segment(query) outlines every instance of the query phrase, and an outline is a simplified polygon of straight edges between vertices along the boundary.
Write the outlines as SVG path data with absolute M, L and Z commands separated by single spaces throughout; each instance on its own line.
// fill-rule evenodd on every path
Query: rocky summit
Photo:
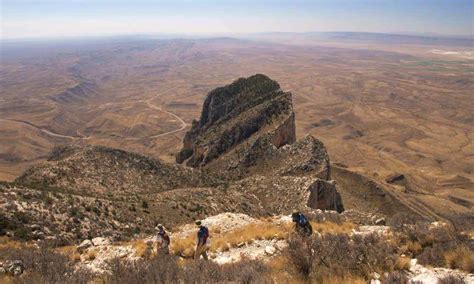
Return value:
M 185 134 L 184 145 L 176 159 L 179 164 L 185 162 L 188 166 L 197 167 L 204 166 L 253 136 L 258 136 L 264 133 L 270 137 L 272 143 L 276 148 L 295 142 L 295 117 L 292 106 L 291 93 L 283 92 L 277 82 L 260 73 L 248 78 L 241 78 L 229 85 L 211 91 L 205 99 L 200 119 L 199 121 L 194 120 L 190 131 Z
M 228 85 L 211 91 L 205 99 L 200 119 L 194 122 L 184 138 L 183 148 L 176 156 L 178 164 L 171 164 L 137 154 L 101 146 L 73 146 L 57 147 L 46 161 L 27 170 L 12 183 L 5 183 L 0 186 L 2 215 L 3 233 L 29 238 L 52 239 L 60 243 L 78 242 L 91 237 L 108 236 L 117 239 L 127 238 L 137 234 L 151 232 L 158 221 L 171 228 L 198 219 L 225 212 L 244 213 L 255 217 L 289 213 L 294 210 L 315 209 L 343 211 L 344 207 L 335 182 L 331 180 L 331 168 L 328 154 L 322 142 L 309 135 L 296 142 L 295 123 L 291 93 L 282 91 L 278 83 L 264 75 L 258 74 L 247 78 L 241 78 Z
M 258 74 L 247 78 L 242 78 L 225 87 L 215 89 L 209 93 L 205 100 L 200 120 L 194 121 L 191 129 L 185 136 L 182 149 L 177 157 L 177 162 L 185 163 L 190 166 L 202 168 L 237 182 L 231 184 L 231 188 L 240 187 L 237 191 L 243 191 L 257 196 L 260 201 L 264 200 L 265 207 L 272 207 L 271 213 L 281 213 L 305 205 L 315 209 L 336 210 L 340 212 L 344 210 L 341 198 L 335 187 L 335 183 L 331 181 L 329 156 L 322 142 L 311 136 L 307 136 L 296 142 L 295 115 L 293 111 L 291 93 L 282 91 L 278 83 L 264 75 Z

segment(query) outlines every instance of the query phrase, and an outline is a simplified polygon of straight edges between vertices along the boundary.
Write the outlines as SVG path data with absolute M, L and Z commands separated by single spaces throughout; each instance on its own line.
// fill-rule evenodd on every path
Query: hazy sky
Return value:
M 131 0 L 127 1 L 117 0 L 1 0 L 1 38 L 11 38 L 92 35 L 170 33 L 207 34 L 245 33 L 274 31 L 295 32 L 318 31 L 349 31 L 433 33 L 457 35 L 472 35 L 473 27 L 474 0 L 324 0 L 302 1 L 295 0 L 275 1 L 242 0 L 238 1 L 189 1 L 179 0 L 173 1 Z

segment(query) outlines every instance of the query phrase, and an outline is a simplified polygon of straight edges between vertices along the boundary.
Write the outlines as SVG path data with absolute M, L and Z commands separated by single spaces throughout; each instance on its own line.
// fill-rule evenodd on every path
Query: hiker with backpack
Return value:
M 208 248 L 208 245 L 209 231 L 207 227 L 203 225 L 201 221 L 196 221 L 196 223 L 195 223 L 199 228 L 197 235 L 197 243 L 196 250 L 194 255 L 194 259 L 199 259 L 201 255 L 202 255 L 205 260 L 208 260 L 207 252 Z
M 313 232 L 313 230 L 311 224 L 305 215 L 297 211 L 296 211 L 292 213 L 292 220 L 295 224 L 295 231 L 298 233 L 303 236 L 311 236 Z
M 156 234 L 155 240 L 157 244 L 157 253 L 158 255 L 163 254 L 168 254 L 170 253 L 169 248 L 170 242 L 170 238 L 168 234 L 165 230 L 163 225 L 159 224 L 158 224 L 156 228 L 158 231 L 157 236 Z

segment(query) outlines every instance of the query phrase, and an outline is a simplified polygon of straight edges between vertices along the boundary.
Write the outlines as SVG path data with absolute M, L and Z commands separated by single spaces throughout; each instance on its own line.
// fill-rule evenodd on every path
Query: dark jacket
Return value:
M 207 240 L 209 236 L 209 231 L 207 227 L 203 226 L 201 226 L 197 234 L 198 240 L 198 245 L 203 245 L 207 243 Z

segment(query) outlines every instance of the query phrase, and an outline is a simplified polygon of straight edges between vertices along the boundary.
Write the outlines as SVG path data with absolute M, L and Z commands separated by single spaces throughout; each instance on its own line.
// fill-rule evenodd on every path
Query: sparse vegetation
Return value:
M 381 272 L 394 270 L 397 257 L 396 248 L 382 238 L 376 235 L 369 235 L 364 237 L 356 236 L 351 239 L 346 234 L 326 234 L 321 237 L 301 238 L 296 237 L 289 241 L 289 247 L 287 253 L 290 262 L 304 279 L 318 279 L 315 281 L 321 281 L 326 277 L 360 277 L 368 280 L 372 272 Z
M 29 248 L 27 249 L 19 249 L 5 248 L 0 250 L 0 260 L 5 259 L 10 259 L 21 260 L 25 268 L 26 273 L 13 279 L 13 283 L 86 283 L 93 278 L 91 274 L 84 270 L 78 270 L 74 267 L 74 263 L 66 256 L 44 248 L 40 249 Z
M 89 250 L 87 253 L 86 258 L 88 260 L 94 260 L 96 258 L 97 254 L 97 252 L 93 250 Z
M 468 272 L 474 272 L 474 245 L 467 234 L 461 233 L 452 226 L 444 223 L 440 223 L 433 225 L 427 222 L 422 222 L 418 221 L 405 224 L 399 223 L 394 228 L 397 233 L 398 240 L 400 249 L 400 253 L 406 254 L 417 258 L 421 264 L 439 267 L 447 267 L 461 269 Z
M 336 223 L 331 221 L 319 222 L 311 221 L 312 227 L 313 227 L 313 231 L 316 231 L 322 234 L 330 233 L 333 234 L 348 234 L 352 232 L 352 230 L 356 228 L 356 225 L 352 223 L 348 222 L 343 222 L 341 221 Z
M 281 225 L 277 225 L 273 223 L 267 222 L 262 223 L 253 223 L 239 228 L 219 235 L 212 240 L 211 247 L 211 251 L 227 250 L 230 248 L 237 247 L 239 244 L 252 242 L 255 240 L 280 239 L 287 239 L 289 233 L 292 229 L 290 224 L 286 223 Z
M 28 229 L 24 227 L 21 227 L 14 230 L 14 234 L 15 238 L 25 241 L 27 241 L 31 239 L 31 237 L 30 233 Z
M 270 278 L 266 276 L 266 268 L 262 263 L 254 261 L 245 261 L 235 264 L 220 266 L 214 263 L 205 261 L 199 261 L 179 262 L 178 258 L 171 256 L 162 256 L 154 258 L 150 261 L 143 261 L 135 263 L 127 263 L 116 260 L 112 262 L 112 273 L 106 278 L 105 282 L 113 284 L 116 283 L 173 283 L 177 282 L 192 283 L 218 283 L 222 282 L 245 283 L 271 283 Z
M 463 246 L 458 247 L 453 250 L 448 251 L 444 252 L 444 261 L 449 268 L 460 269 L 466 271 L 470 273 L 474 273 L 474 252 L 473 248 L 470 248 L 465 245 L 461 245 Z

